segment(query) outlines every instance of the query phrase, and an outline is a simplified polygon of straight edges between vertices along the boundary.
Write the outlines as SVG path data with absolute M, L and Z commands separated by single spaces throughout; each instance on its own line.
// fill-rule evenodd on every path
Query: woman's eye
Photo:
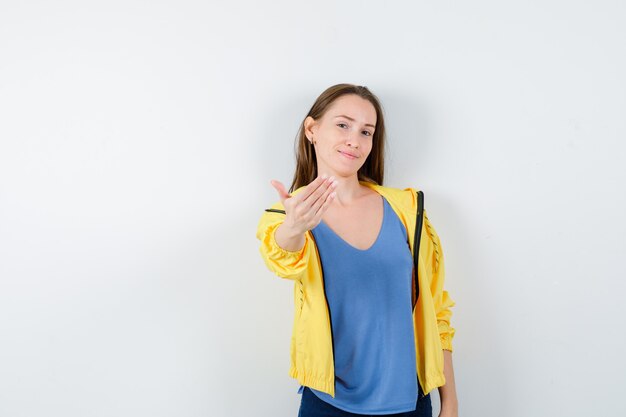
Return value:
M 347 124 L 343 123 L 338 123 L 337 126 L 340 127 L 347 127 Z M 367 136 L 372 136 L 372 134 L 368 131 L 362 131 L 362 133 L 363 133 Z

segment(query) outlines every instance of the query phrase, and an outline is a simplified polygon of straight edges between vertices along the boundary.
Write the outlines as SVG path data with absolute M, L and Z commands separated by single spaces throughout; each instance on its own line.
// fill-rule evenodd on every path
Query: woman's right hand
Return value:
M 281 182 L 274 180 L 271 181 L 272 186 L 277 190 L 281 201 L 285 209 L 286 215 L 284 223 L 280 226 L 287 236 L 298 236 L 315 227 L 320 223 L 323 215 L 330 205 L 336 194 L 334 190 L 337 184 L 333 176 L 327 179 L 326 174 L 318 177 L 310 183 L 300 192 L 296 195 L 292 196 L 288 193 Z

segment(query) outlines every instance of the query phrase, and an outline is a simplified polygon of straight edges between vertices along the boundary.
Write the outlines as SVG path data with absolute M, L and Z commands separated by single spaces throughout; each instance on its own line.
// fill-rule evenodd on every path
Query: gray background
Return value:
M 618 1 L 333 2 L 226 2 L 125 0 L 104 2 L 40 1 L 0 2 L 0 416 L 297 416 L 298 384 L 288 376 L 293 284 L 271 274 L 262 263 L 254 233 L 263 210 L 279 198 L 269 182 L 274 177 L 289 186 L 293 170 L 293 141 L 299 124 L 318 94 L 334 83 L 347 82 L 367 85 L 384 102 L 389 138 L 386 186 L 423 188 L 431 220 L 442 240 L 447 269 L 446 286 L 453 298 L 454 354 L 460 416 L 624 416 L 625 280 L 625 205 L 626 5 Z

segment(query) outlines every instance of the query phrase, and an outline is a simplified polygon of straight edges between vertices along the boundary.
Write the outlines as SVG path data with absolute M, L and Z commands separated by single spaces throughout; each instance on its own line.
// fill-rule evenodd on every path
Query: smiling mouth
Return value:
M 357 157 L 343 152 L 341 151 L 337 151 L 341 154 L 346 157 L 350 159 L 356 159 Z

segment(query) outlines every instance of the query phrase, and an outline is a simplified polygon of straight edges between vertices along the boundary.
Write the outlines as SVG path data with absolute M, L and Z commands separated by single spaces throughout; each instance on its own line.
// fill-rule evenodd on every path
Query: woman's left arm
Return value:
M 444 359 L 444 373 L 446 384 L 438 388 L 441 404 L 441 408 L 439 417 L 458 417 L 458 402 L 456 392 L 452 359 L 452 352 L 444 349 L 443 351 Z
M 432 260 L 430 264 L 432 269 L 431 276 L 431 289 L 437 320 L 437 324 L 443 351 L 444 363 L 444 370 L 445 385 L 438 388 L 441 401 L 441 409 L 439 417 L 458 417 L 458 402 L 456 392 L 452 359 L 452 340 L 456 331 L 450 324 L 451 314 L 452 316 L 451 308 L 455 303 L 444 288 L 445 272 L 445 265 L 443 253 L 440 240 L 438 235 L 428 218 L 424 209 L 424 224 L 428 233 L 432 240 L 431 251 L 430 255 Z

